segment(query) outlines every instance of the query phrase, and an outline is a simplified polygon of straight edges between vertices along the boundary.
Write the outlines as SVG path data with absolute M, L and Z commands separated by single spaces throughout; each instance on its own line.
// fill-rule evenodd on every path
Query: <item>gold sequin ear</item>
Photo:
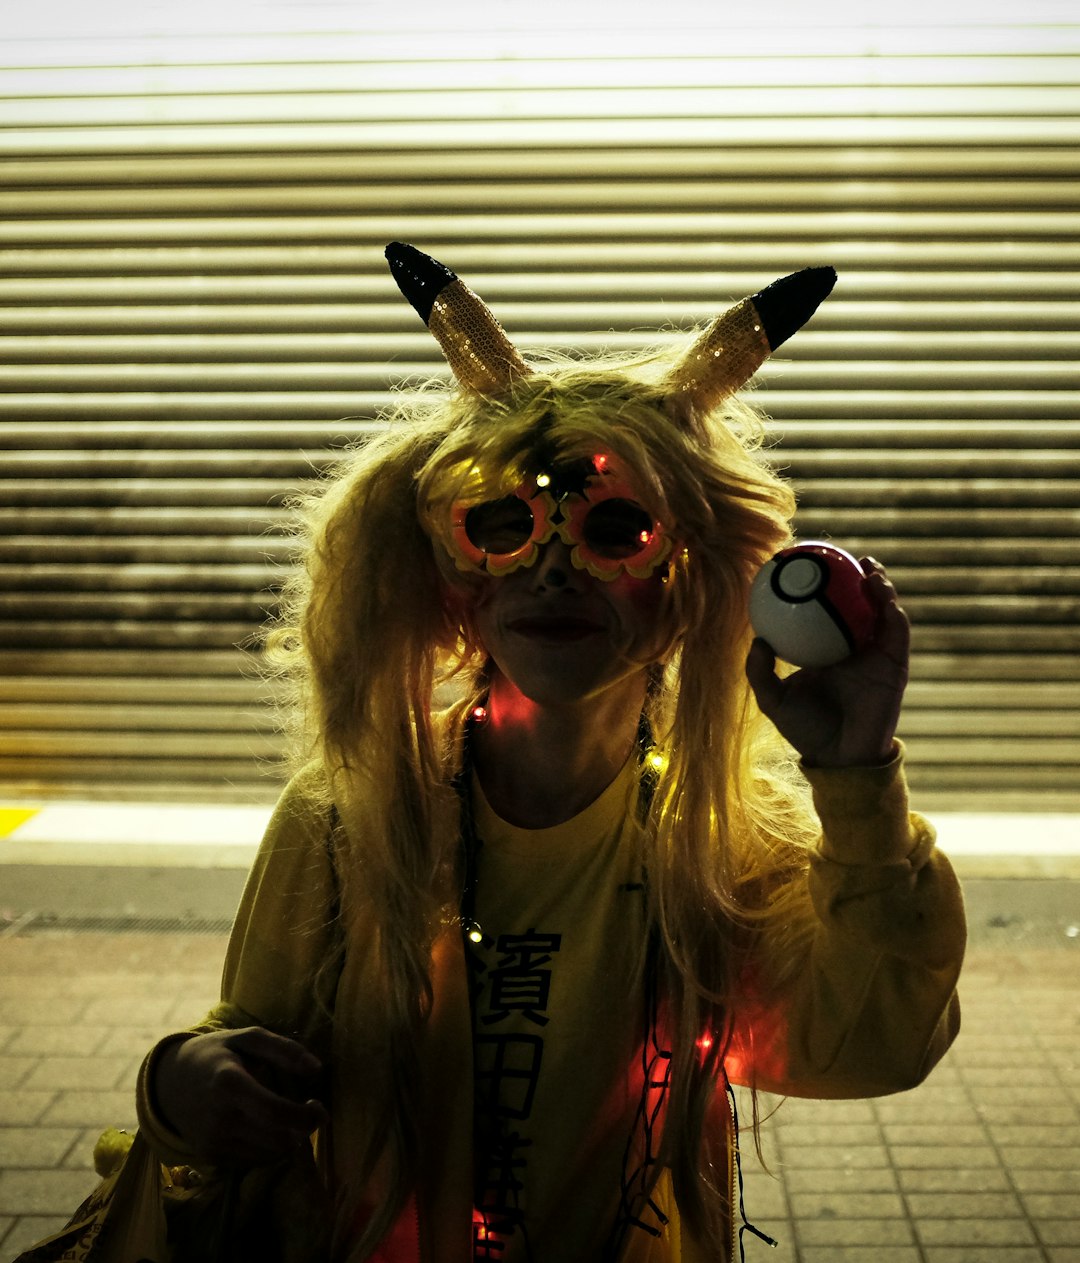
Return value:
M 815 267 L 784 277 L 727 310 L 703 333 L 665 382 L 665 394 L 699 412 L 706 412 L 749 381 L 772 352 L 804 325 L 832 290 L 837 277 L 832 267 Z
M 484 396 L 497 395 L 506 391 L 514 379 L 532 371 L 521 357 L 487 306 L 447 267 L 407 243 L 393 242 L 387 246 L 385 254 L 392 273 L 400 289 L 430 329 L 459 383 L 467 391 Z

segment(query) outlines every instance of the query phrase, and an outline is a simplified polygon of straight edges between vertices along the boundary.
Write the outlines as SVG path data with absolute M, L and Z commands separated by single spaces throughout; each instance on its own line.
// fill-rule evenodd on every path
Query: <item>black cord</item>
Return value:
M 737 1103 L 733 1087 L 725 1074 L 725 1084 L 731 1111 L 733 1127 L 734 1152 L 736 1167 L 738 1198 L 738 1211 L 742 1222 L 738 1231 L 738 1240 L 741 1260 L 745 1260 L 743 1234 L 748 1231 L 772 1248 L 777 1248 L 779 1243 L 747 1220 L 744 1203 L 744 1186 L 739 1139 L 739 1127 Z

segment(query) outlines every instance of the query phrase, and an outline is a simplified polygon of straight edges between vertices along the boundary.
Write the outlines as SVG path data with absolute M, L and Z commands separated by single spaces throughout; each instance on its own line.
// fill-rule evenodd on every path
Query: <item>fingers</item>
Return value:
M 263 1027 L 247 1027 L 232 1033 L 225 1039 L 225 1046 L 247 1059 L 253 1059 L 291 1075 L 313 1078 L 321 1072 L 321 1063 L 298 1041 L 276 1034 Z
M 186 1119 L 177 1119 L 194 1149 L 207 1161 L 255 1165 L 275 1161 L 307 1143 L 312 1133 L 329 1120 L 325 1108 L 315 1098 L 322 1064 L 299 1043 L 261 1028 L 251 1027 L 240 1030 L 211 1032 L 193 1037 L 177 1050 L 182 1077 L 178 1098 L 185 1102 Z
M 859 560 L 866 578 L 864 587 L 877 612 L 877 625 L 875 631 L 874 646 L 897 664 L 906 664 L 909 658 L 911 632 L 909 619 L 899 603 L 897 593 L 883 566 L 872 557 L 865 557 Z
M 295 1102 L 263 1086 L 237 1061 L 219 1070 L 212 1087 L 220 1104 L 206 1139 L 217 1159 L 256 1165 L 272 1161 L 298 1149 L 325 1118 L 325 1109 L 316 1102 Z

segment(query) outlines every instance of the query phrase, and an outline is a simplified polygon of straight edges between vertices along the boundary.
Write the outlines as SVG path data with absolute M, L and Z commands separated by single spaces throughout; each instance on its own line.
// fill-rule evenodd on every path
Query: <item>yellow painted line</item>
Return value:
M 0 807 L 0 839 L 7 838 L 25 823 L 39 814 L 40 808 L 24 808 Z

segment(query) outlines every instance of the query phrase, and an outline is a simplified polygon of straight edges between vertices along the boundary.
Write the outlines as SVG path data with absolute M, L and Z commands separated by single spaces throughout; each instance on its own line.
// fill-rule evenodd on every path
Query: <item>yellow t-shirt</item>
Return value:
M 631 829 L 637 785 L 637 759 L 631 759 L 607 790 L 581 813 L 561 825 L 539 829 L 518 828 L 497 817 L 474 780 L 473 809 L 479 847 L 476 913 L 485 941 L 471 950 L 475 998 L 474 1073 L 477 1103 L 474 1136 L 478 1166 L 477 1213 L 474 1217 L 474 1259 L 518 1263 L 599 1263 L 621 1212 L 622 1190 L 645 1178 L 640 1168 L 643 1040 L 646 1034 L 645 984 L 638 966 L 645 920 L 641 867 Z M 653 1231 L 638 1226 L 625 1233 L 619 1258 L 641 1263 L 674 1258 L 658 1235 L 663 1223 L 630 1192 L 626 1195 L 635 1212 Z M 662 1080 L 666 1062 L 655 1057 L 649 1075 Z M 646 1061 L 658 1051 L 645 1039 Z

